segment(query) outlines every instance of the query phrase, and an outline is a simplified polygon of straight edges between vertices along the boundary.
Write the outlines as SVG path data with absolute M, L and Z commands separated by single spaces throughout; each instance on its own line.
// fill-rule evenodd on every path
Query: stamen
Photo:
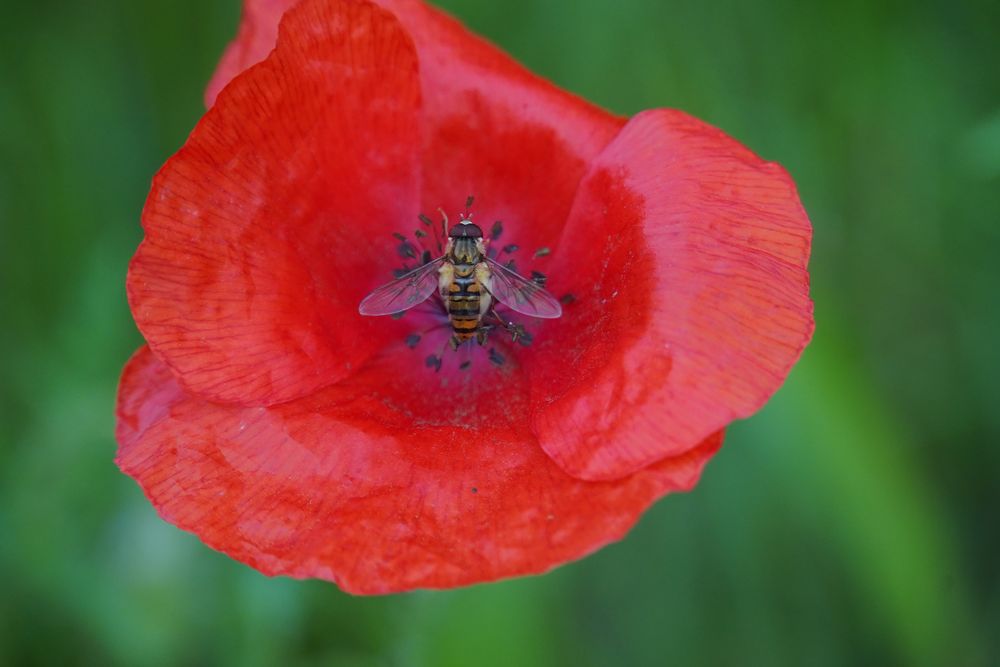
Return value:
M 502 234 L 503 229 L 503 225 L 502 221 L 498 220 L 493 223 L 490 234 L 491 239 L 495 241 L 495 240 L 499 239 Z
M 559 300 L 563 305 L 567 305 L 572 303 L 576 301 L 576 297 L 571 293 L 567 293 L 562 296 Z
M 494 365 L 498 366 L 502 366 L 505 362 L 505 358 L 501 354 L 497 352 L 495 348 L 490 348 L 489 353 L 489 359 Z
M 466 360 L 460 364 L 459 369 L 463 371 L 469 369 L 472 363 L 471 360 Z
M 413 333 L 408 335 L 406 339 L 406 345 L 411 349 L 415 348 L 420 341 L 422 337 L 419 333 Z
M 434 368 L 436 372 L 440 372 L 442 364 L 442 359 L 437 355 L 432 354 L 427 357 L 425 361 L 425 365 L 429 368 Z
M 534 252 L 534 257 L 537 258 L 548 256 L 551 252 L 550 248 L 546 247 L 541 247 Z
M 502 248 L 503 252 L 507 253 L 511 253 L 516 252 L 519 248 L 519 246 L 515 244 L 511 244 L 507 245 Z
M 544 287 L 547 279 L 546 275 L 540 272 L 533 270 L 531 276 L 532 280 L 539 285 Z
M 404 237 L 403 242 L 397 247 L 397 252 L 401 258 L 408 259 L 415 259 L 417 256 L 416 248 Z
M 445 230 L 442 236 L 439 235 L 434 222 L 431 218 L 420 212 L 417 216 L 422 224 L 434 230 L 434 238 L 437 248 L 438 254 L 444 254 L 443 240 L 448 236 Z M 418 230 L 415 234 L 417 237 L 422 239 L 426 234 L 425 232 Z

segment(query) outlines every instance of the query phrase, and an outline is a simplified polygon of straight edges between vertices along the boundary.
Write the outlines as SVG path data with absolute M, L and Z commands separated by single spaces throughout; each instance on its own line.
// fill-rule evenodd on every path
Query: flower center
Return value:
M 472 221 L 471 205 L 474 198 L 469 197 L 459 223 L 450 228 L 447 214 L 441 208 L 438 222 L 423 213 L 417 216 L 421 224 L 410 236 L 397 232 L 393 234 L 398 243 L 395 250 L 402 263 L 394 272 L 401 289 L 413 289 L 417 282 L 413 277 L 424 275 L 420 282 L 427 288 L 431 279 L 437 278 L 436 291 L 416 306 L 391 315 L 395 319 L 407 317 L 422 324 L 405 337 L 406 346 L 422 357 L 424 366 L 438 373 L 445 367 L 459 371 L 468 371 L 481 361 L 499 369 L 510 364 L 513 351 L 518 346 L 531 346 L 541 321 L 562 315 L 562 304 L 574 301 L 573 295 L 567 294 L 558 300 L 545 289 L 547 275 L 535 269 L 520 274 L 519 259 L 525 264 L 552 255 L 548 247 L 537 248 L 528 260 L 517 243 L 502 243 L 505 231 L 503 221 L 495 220 L 486 232 Z

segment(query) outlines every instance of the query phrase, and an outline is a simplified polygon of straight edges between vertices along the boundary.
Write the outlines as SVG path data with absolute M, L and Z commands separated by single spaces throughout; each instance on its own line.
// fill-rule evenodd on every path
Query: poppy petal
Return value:
M 244 0 L 240 24 L 236 38 L 227 46 L 205 92 L 205 104 L 207 109 L 211 107 L 222 88 L 240 73 L 267 57 L 276 44 L 280 19 L 298 0 Z
M 767 163 L 721 131 L 678 111 L 656 110 L 638 114 L 596 160 L 580 189 L 559 250 L 554 277 L 572 285 L 576 301 L 567 308 L 561 326 L 549 326 L 542 342 L 524 364 L 531 374 L 532 399 L 535 429 L 544 450 L 569 474 L 587 480 L 615 479 L 687 451 L 736 418 L 746 417 L 761 407 L 782 383 L 812 335 L 813 323 L 807 271 L 811 228 L 789 175 L 777 164 Z
M 619 131 L 625 121 L 535 75 L 492 44 L 467 30 L 460 22 L 420 0 L 375 0 L 379 5 L 394 13 L 412 36 L 418 52 L 424 107 L 421 211 L 434 214 L 440 206 L 455 216 L 469 194 L 477 197 L 473 210 L 487 225 L 501 219 L 507 229 L 503 243 L 514 240 L 524 251 L 515 258 L 520 272 L 530 274 L 529 257 L 536 249 L 552 245 L 557 239 L 568 214 L 577 187 L 590 162 Z M 274 33 L 267 30 L 295 0 L 245 0 L 241 27 L 207 89 L 209 100 L 233 75 L 267 55 Z
M 479 441 L 471 431 L 466 439 L 400 443 L 389 430 L 343 419 L 343 407 L 319 394 L 279 406 L 253 408 L 213 404 L 185 393 L 164 364 L 143 347 L 128 363 L 121 380 L 118 409 L 119 467 L 137 480 L 164 519 L 196 534 L 209 545 L 269 575 L 327 578 L 352 593 L 376 594 L 419 588 L 444 588 L 543 571 L 586 554 L 623 536 L 645 508 L 666 493 L 691 489 L 707 460 L 721 445 L 721 431 L 692 450 L 616 482 L 587 482 L 569 476 L 545 456 L 535 442 L 501 436 Z
M 429 116 L 450 117 L 479 106 L 501 103 L 517 110 L 529 124 L 548 126 L 567 143 L 579 147 L 583 153 L 594 154 L 605 146 L 623 124 L 623 120 L 588 102 L 553 85 L 524 67 L 488 41 L 469 31 L 457 20 L 420 0 L 371 0 L 376 4 L 394 13 L 414 40 L 419 56 L 424 97 Z M 211 106 L 219 92 L 238 74 L 264 59 L 274 46 L 280 17 L 300 0 L 244 0 L 241 21 L 237 36 L 227 47 L 206 91 L 206 106 Z
M 372 271 L 385 264 L 385 244 L 371 241 L 386 231 L 386 222 L 411 217 L 417 208 L 419 91 L 416 55 L 409 37 L 391 14 L 363 0 L 309 0 L 285 15 L 275 52 L 229 84 L 186 143 L 156 176 L 142 217 L 146 236 L 131 264 L 128 279 L 129 301 L 137 323 L 155 353 L 169 365 L 188 389 L 216 401 L 265 405 L 293 399 L 348 375 L 383 342 L 388 328 L 357 314 L 357 305 L 368 288 L 382 279 Z
M 422 202 L 425 211 L 441 206 L 455 212 L 468 193 L 477 197 L 473 210 L 486 225 L 501 219 L 505 228 L 503 244 L 515 242 L 524 250 L 514 256 L 519 271 L 530 273 L 527 261 L 534 249 L 554 244 L 565 222 L 577 188 L 591 161 L 614 137 L 626 121 L 544 80 L 483 39 L 467 30 L 459 21 L 419 0 L 378 0 L 396 14 L 413 37 L 419 56 L 424 104 L 424 130 Z

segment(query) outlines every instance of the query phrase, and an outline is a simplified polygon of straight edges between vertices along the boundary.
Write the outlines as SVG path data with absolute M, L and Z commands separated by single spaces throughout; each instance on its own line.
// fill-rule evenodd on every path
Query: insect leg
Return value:
M 487 325 L 481 325 L 476 332 L 476 339 L 477 343 L 481 346 L 485 346 L 489 333 L 493 326 Z
M 480 283 L 482 289 L 491 296 L 491 302 L 486 317 L 492 315 L 500 326 L 513 334 L 512 330 L 516 325 L 512 322 L 506 321 L 497 313 L 495 308 L 498 300 L 489 288 L 485 284 Z M 516 335 L 514 335 L 514 340 L 516 340 Z
M 523 339 L 523 344 L 528 345 L 531 341 L 531 336 L 523 325 L 502 318 L 491 305 L 488 315 L 492 315 L 500 326 L 511 335 L 511 342 L 516 342 L 520 339 Z
M 490 315 L 495 319 L 496 323 L 506 330 L 510 332 L 513 326 L 514 328 L 514 322 L 504 320 L 496 311 L 492 304 L 488 315 Z

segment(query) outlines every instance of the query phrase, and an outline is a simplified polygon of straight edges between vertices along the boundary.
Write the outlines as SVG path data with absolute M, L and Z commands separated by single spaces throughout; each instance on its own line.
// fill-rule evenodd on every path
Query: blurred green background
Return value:
M 655 106 L 676 106 L 720 126 L 794 174 L 816 229 L 812 269 L 818 333 L 784 388 L 759 415 L 734 427 L 695 493 L 669 497 L 649 512 L 624 542 L 546 576 L 460 590 L 353 599 L 325 583 L 265 578 L 157 519 L 136 485 L 114 468 L 113 403 L 119 369 L 139 341 L 122 292 L 127 262 L 140 239 L 139 215 L 153 172 L 180 146 L 202 112 L 203 87 L 238 22 L 238 0 L 41 0 L 0 5 L 0 663 L 4 665 L 853 665 L 1000 665 L 1000 532 L 996 516 L 1000 494 L 1000 261 L 1000 2 L 828 2 L 703 0 L 441 1 L 442 5 L 555 82 L 624 115 Z

